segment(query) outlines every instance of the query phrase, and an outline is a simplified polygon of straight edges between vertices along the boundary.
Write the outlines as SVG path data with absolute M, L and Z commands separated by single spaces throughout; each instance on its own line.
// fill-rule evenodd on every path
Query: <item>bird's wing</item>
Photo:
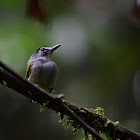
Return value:
M 31 63 L 29 64 L 28 65 L 26 71 L 25 78 L 27 78 L 28 79 L 31 73 L 31 69 L 32 65 Z

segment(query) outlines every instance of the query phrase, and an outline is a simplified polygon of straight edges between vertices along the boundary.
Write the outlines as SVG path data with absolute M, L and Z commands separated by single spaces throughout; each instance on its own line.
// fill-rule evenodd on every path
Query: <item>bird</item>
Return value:
M 27 67 L 25 76 L 27 79 L 27 80 L 36 85 L 51 93 L 53 91 L 56 81 L 58 73 L 58 68 L 56 64 L 52 59 L 52 56 L 55 50 L 59 48 L 62 45 L 60 44 L 59 44 L 52 47 L 48 47 L 44 46 L 37 49 L 34 52 L 31 56 L 27 64 Z

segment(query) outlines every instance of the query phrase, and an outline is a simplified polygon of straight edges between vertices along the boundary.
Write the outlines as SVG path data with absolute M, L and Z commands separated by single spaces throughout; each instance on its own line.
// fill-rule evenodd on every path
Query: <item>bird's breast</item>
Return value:
M 34 81 L 32 82 L 35 83 L 44 88 L 49 88 L 47 89 L 53 88 L 54 85 L 56 81 L 58 70 L 57 65 L 52 61 L 48 61 L 50 62 L 35 63 L 32 68 L 32 71 L 30 77 L 30 81 Z

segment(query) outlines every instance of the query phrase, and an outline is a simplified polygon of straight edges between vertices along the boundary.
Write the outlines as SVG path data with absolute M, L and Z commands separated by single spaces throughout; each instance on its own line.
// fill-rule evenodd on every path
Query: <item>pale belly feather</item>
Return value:
M 30 76 L 28 80 L 36 84 L 45 89 L 52 89 L 54 86 L 56 81 L 58 70 L 58 69 L 56 65 L 53 61 L 49 61 L 49 62 L 36 63 L 32 66 L 32 70 L 34 71 L 32 71 Z

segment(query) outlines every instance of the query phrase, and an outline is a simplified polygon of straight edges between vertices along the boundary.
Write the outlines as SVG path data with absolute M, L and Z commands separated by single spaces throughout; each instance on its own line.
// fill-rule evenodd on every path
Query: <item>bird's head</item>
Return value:
M 28 63 L 32 62 L 30 61 L 35 61 L 40 59 L 43 60 L 49 61 L 52 60 L 52 55 L 55 50 L 61 46 L 59 43 L 58 45 L 56 45 L 52 47 L 48 47 L 44 46 L 37 49 L 36 50 L 32 55 L 29 60 Z

